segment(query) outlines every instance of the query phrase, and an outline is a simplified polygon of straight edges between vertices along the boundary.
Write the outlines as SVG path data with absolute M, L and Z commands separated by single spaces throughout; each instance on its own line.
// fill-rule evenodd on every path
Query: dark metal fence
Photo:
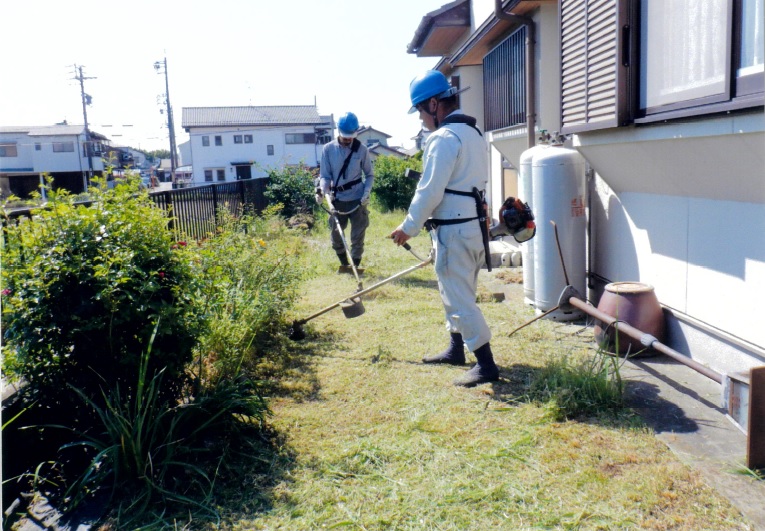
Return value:
M 237 217 L 242 213 L 260 213 L 267 205 L 265 192 L 269 179 L 252 179 L 232 182 L 177 189 L 150 193 L 150 197 L 158 207 L 166 211 L 171 219 L 171 227 L 179 237 L 202 239 L 214 233 L 216 219 L 224 210 Z
M 245 213 L 259 214 L 267 207 L 268 203 L 265 197 L 265 191 L 270 179 L 264 178 L 247 180 L 154 192 L 149 194 L 156 206 L 166 211 L 170 220 L 169 226 L 174 232 L 177 238 L 203 239 L 215 232 L 215 221 L 224 210 L 235 216 Z M 33 208 L 23 208 L 8 212 L 2 218 L 3 225 L 23 217 L 31 217 Z M 77 204 L 89 205 L 91 201 Z

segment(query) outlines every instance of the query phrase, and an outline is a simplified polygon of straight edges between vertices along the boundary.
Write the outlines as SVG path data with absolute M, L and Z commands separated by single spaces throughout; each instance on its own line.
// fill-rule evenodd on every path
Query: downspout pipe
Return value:
M 535 91 L 536 93 L 535 74 L 535 24 L 532 18 L 505 12 L 503 8 L 503 0 L 495 0 L 495 15 L 498 19 L 510 22 L 524 25 L 526 28 L 525 51 L 526 69 L 526 106 L 527 136 L 528 148 L 534 147 L 536 139 Z

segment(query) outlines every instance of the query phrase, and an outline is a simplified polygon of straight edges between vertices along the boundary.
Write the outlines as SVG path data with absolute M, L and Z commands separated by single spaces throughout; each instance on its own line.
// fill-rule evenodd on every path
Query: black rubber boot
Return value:
M 362 258 L 353 258 L 353 262 L 356 267 L 358 268 L 360 266 Z
M 442 352 L 433 356 L 425 357 L 422 359 L 423 363 L 430 364 L 440 364 L 463 365 L 465 364 L 464 344 L 463 339 L 460 333 L 450 333 L 450 344 L 448 348 Z
M 349 266 L 349 264 L 347 256 L 345 253 L 337 253 L 338 258 L 342 266 Z
M 499 370 L 494 361 L 489 342 L 474 351 L 477 361 L 476 365 L 459 378 L 454 381 L 454 386 L 473 387 L 480 384 L 497 381 L 499 380 Z

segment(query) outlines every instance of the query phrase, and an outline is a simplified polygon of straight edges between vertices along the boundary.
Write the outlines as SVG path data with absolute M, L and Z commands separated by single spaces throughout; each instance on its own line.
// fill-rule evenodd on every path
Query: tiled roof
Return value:
M 50 126 L 0 126 L 0 133 L 26 133 L 30 136 L 45 136 L 68 135 L 78 135 L 84 133 L 84 125 L 54 125 Z
M 392 136 L 386 133 L 376 129 L 370 126 L 363 126 L 357 131 L 357 135 L 359 135 L 365 132 L 370 131 L 374 131 L 383 135 L 387 138 L 392 138 Z
M 319 115 L 315 106 L 247 106 L 245 107 L 183 107 L 182 112 L 182 128 L 194 127 L 235 126 L 317 124 L 326 123 Z

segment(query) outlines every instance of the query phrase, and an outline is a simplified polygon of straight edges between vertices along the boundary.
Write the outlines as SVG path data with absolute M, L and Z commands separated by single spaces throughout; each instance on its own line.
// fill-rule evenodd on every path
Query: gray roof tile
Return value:
M 244 107 L 182 107 L 182 127 L 248 126 L 271 125 L 321 124 L 325 122 L 319 115 L 315 106 L 248 106 Z

